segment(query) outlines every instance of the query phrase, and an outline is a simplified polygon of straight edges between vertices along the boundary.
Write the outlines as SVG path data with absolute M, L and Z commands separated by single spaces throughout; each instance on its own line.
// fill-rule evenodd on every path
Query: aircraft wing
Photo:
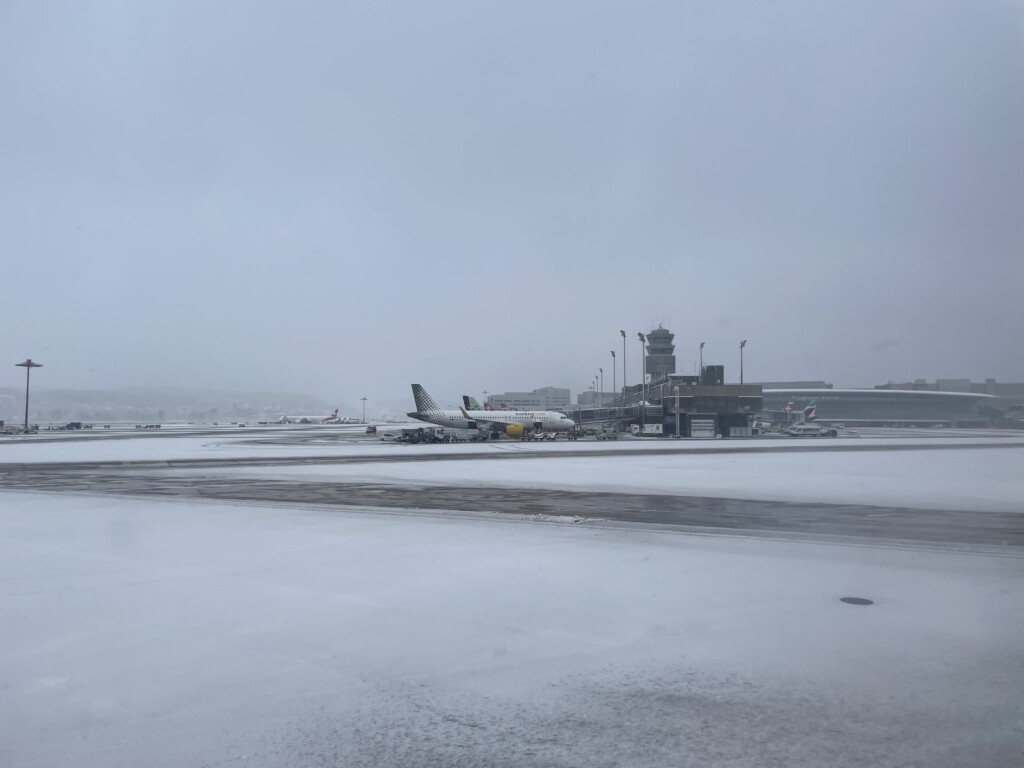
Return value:
M 474 422 L 480 427 L 485 427 L 491 429 L 504 429 L 507 423 L 503 422 L 492 421 L 474 416 L 471 416 L 464 407 L 460 407 L 460 410 L 463 416 L 466 420 Z

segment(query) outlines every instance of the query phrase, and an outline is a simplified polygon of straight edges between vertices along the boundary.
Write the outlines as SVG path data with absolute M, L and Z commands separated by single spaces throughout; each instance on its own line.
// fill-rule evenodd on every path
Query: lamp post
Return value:
M 703 341 L 699 343 L 699 353 L 700 357 L 699 370 L 698 372 L 699 376 L 699 381 L 700 385 L 703 385 L 703 374 L 704 370 L 703 363 L 703 349 L 705 345 Z
M 617 394 L 616 369 L 616 364 L 615 360 L 616 356 L 614 349 L 611 352 L 612 363 L 613 381 L 613 399 L 612 403 L 614 408 L 615 401 Z
M 22 363 L 14 364 L 18 367 L 24 367 L 26 370 L 26 383 L 25 412 L 24 431 L 27 435 L 29 424 L 29 401 L 30 379 L 30 372 L 32 368 L 44 367 L 42 365 L 34 362 L 29 358 Z
M 742 385 L 744 382 L 744 380 L 743 350 L 747 343 L 747 340 L 742 340 L 739 345 L 741 369 L 740 370 L 740 384 Z
M 646 356 L 644 352 L 644 345 L 646 341 L 646 338 L 643 333 L 638 333 L 638 339 L 641 343 L 642 361 L 642 371 L 643 375 L 642 384 L 642 397 L 641 408 L 645 402 L 646 403 L 647 398 L 646 383 Z
M 364 397 L 361 398 L 362 402 L 362 423 L 366 423 L 366 402 L 368 398 Z
M 599 368 L 600 384 L 600 390 L 599 388 L 600 396 L 601 403 L 602 408 L 604 404 L 603 401 L 603 368 Z
M 678 440 L 680 436 L 679 421 L 679 385 L 674 385 L 673 389 L 675 397 L 674 407 L 675 411 L 675 436 Z
M 627 357 L 626 350 L 626 332 L 623 330 L 619 330 L 623 340 L 623 399 L 625 403 L 627 384 L 627 374 L 626 361 Z

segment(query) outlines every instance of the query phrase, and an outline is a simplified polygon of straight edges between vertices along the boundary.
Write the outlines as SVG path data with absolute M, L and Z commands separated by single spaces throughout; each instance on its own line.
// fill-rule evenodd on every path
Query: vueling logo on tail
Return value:
M 412 389 L 416 406 L 418 412 L 423 413 L 439 413 L 441 410 L 434 400 L 425 390 L 420 384 L 412 384 Z

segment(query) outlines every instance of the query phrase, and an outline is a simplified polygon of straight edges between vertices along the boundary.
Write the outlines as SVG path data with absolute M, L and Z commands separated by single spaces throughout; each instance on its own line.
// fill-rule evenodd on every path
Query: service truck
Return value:
M 664 424 L 658 424 L 646 424 L 640 425 L 636 424 L 632 425 L 631 429 L 632 435 L 640 437 L 664 437 Z

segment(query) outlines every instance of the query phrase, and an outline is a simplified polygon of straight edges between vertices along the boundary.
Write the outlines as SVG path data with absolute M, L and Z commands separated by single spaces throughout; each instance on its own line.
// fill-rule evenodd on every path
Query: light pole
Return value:
M 615 360 L 616 356 L 614 349 L 611 352 L 612 363 L 613 381 L 613 399 L 612 403 L 614 408 L 615 401 L 617 394 L 616 369 L 616 364 Z
M 600 391 L 599 389 L 600 395 L 599 395 L 601 402 L 602 408 L 604 404 L 603 401 L 603 368 L 599 368 L 600 384 Z
M 674 405 L 675 411 L 675 437 L 680 438 L 679 421 L 679 385 L 674 385 L 673 389 L 675 397 L 675 401 Z
M 647 396 L 646 387 L 646 356 L 644 353 L 644 345 L 646 341 L 644 334 L 638 332 L 638 338 L 641 344 L 643 370 L 642 389 L 642 408 L 644 403 L 646 403 Z
M 703 385 L 703 349 L 705 345 L 703 341 L 699 343 L 699 353 L 700 357 L 699 370 L 698 372 L 699 376 L 699 381 L 700 385 Z
M 624 406 L 625 402 L 627 385 L 627 373 L 626 362 L 627 358 L 626 349 L 626 332 L 623 330 L 619 330 L 623 340 L 623 394 Z
M 743 350 L 747 343 L 747 340 L 742 340 L 739 345 L 741 369 L 740 374 L 740 384 L 742 385 L 744 382 L 744 380 Z
M 362 402 L 362 423 L 366 423 L 366 402 L 368 398 L 364 397 L 361 398 Z
M 26 370 L 26 383 L 25 412 L 24 431 L 27 435 L 29 424 L 29 400 L 30 378 L 30 372 L 32 368 L 44 367 L 42 365 L 34 362 L 29 358 L 24 362 L 16 364 L 17 367 L 24 367 Z

